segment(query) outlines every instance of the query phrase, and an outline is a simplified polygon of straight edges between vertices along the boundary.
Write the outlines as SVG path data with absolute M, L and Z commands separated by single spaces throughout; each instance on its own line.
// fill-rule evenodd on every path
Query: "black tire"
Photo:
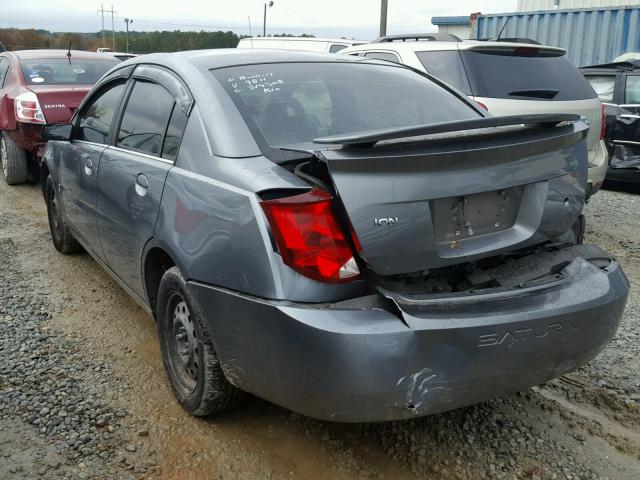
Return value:
M 196 416 L 205 416 L 219 413 L 228 410 L 237 404 L 242 395 L 241 391 L 228 382 L 224 375 L 202 315 L 189 293 L 185 280 L 177 267 L 173 267 L 166 271 L 161 280 L 157 297 L 157 324 L 164 367 L 168 375 L 171 387 L 178 401 L 185 410 Z
M 28 173 L 26 152 L 18 146 L 6 132 L 0 132 L 0 160 L 2 175 L 5 181 L 9 185 L 14 185 L 26 182 Z
M 69 229 L 68 225 L 60 208 L 56 195 L 56 191 L 52 177 L 48 176 L 45 187 L 45 200 L 47 208 L 48 218 L 52 241 L 56 249 L 60 252 L 66 254 L 78 252 L 82 249 L 81 247 Z

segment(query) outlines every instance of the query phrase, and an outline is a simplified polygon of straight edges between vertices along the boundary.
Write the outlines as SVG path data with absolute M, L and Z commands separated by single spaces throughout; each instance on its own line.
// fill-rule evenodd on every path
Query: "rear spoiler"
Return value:
M 348 146 L 369 147 L 381 141 L 437 134 L 510 126 L 522 126 L 553 127 L 566 122 L 575 122 L 580 120 L 580 116 L 575 114 L 532 114 L 523 115 L 492 117 L 483 117 L 470 120 L 462 120 L 433 124 L 374 130 L 315 138 L 313 142 L 319 144 L 332 144 Z

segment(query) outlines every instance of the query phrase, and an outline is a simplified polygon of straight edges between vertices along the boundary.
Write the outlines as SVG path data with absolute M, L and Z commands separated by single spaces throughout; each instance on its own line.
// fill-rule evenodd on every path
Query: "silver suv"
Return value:
M 574 113 L 584 117 L 591 126 L 587 139 L 589 174 L 589 194 L 595 193 L 601 186 L 607 172 L 608 156 L 604 141 L 604 127 L 602 105 L 594 91 L 567 58 L 563 49 L 535 44 L 477 41 L 469 40 L 457 41 L 453 38 L 448 41 L 425 41 L 415 36 L 404 36 L 383 37 L 376 42 L 343 49 L 339 54 L 349 54 L 397 62 L 431 74 L 466 94 L 495 116 L 543 113 Z

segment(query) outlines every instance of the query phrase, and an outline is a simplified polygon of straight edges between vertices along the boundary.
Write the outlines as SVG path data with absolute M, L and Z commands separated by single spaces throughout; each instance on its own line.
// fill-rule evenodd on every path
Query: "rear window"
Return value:
M 74 59 L 73 56 L 70 60 L 66 58 L 25 59 L 20 61 L 21 67 L 27 84 L 34 85 L 55 85 L 82 84 L 90 85 L 95 83 L 111 68 L 120 62 L 115 59 Z
M 460 53 L 469 76 L 471 91 L 474 96 L 493 98 L 530 100 L 565 101 L 596 98 L 596 94 L 587 81 L 565 55 L 547 55 L 539 53 L 536 47 L 526 47 L 524 52 L 516 54 L 509 50 L 497 51 L 465 50 Z
M 212 70 L 213 75 L 231 97 L 261 147 L 278 147 L 310 143 L 318 137 L 379 129 L 411 126 L 474 118 L 481 116 L 472 107 L 452 93 L 419 74 L 402 67 L 343 62 L 345 63 L 307 63 L 250 65 Z M 277 152 L 270 150 L 272 156 Z

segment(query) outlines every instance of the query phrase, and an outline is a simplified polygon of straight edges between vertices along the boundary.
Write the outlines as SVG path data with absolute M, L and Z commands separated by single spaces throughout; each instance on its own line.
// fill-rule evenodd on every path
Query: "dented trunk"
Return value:
M 376 274 L 389 275 L 421 271 L 458 264 L 556 239 L 571 229 L 583 209 L 587 176 L 587 148 L 585 139 L 588 127 L 579 121 L 554 127 L 543 126 L 487 129 L 480 132 L 447 134 L 424 141 L 405 143 L 392 142 L 372 148 L 344 147 L 315 153 L 327 166 L 332 182 L 361 246 L 360 256 Z

